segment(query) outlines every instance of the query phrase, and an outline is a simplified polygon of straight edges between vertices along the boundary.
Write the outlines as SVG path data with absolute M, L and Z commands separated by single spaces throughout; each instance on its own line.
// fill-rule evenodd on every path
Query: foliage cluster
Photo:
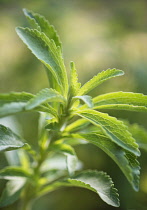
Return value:
M 82 86 L 79 82 L 76 68 L 74 62 L 70 62 L 70 79 L 68 80 L 67 74 L 62 54 L 62 47 L 60 39 L 54 27 L 42 16 L 33 12 L 24 9 L 24 13 L 32 28 L 25 28 L 19 27 L 16 29 L 17 33 L 22 40 L 37 58 L 44 64 L 49 82 L 49 88 L 45 88 L 35 95 L 25 92 L 13 92 L 0 95 L 0 117 L 3 117 L 21 112 L 40 112 L 38 143 L 38 148 L 34 148 L 30 145 L 21 137 L 17 135 L 11 130 L 3 125 L 0 125 L 0 152 L 20 149 L 18 153 L 19 163 L 14 166 L 8 166 L 0 171 L 0 178 L 8 181 L 0 199 L 0 207 L 6 206 L 11 204 L 20 198 L 22 199 L 22 209 L 27 209 L 31 201 L 47 193 L 64 186 L 68 187 L 73 186 L 82 187 L 88 189 L 97 193 L 103 201 L 110 205 L 117 207 L 120 205 L 117 191 L 109 175 L 102 171 L 90 170 L 82 171 L 82 165 L 78 158 L 74 149 L 74 145 L 89 143 L 93 144 L 103 150 L 106 154 L 112 158 L 124 174 L 134 190 L 138 192 L 139 186 L 139 181 L 140 167 L 137 158 L 140 154 L 139 148 L 147 150 L 146 137 L 146 131 L 138 125 L 131 125 L 125 121 L 118 119 L 100 111 L 110 109 L 147 112 L 147 96 L 139 93 L 125 92 L 114 92 L 101 95 L 93 98 L 87 94 L 99 85 L 107 80 L 124 74 L 123 70 L 113 69 L 108 69 L 99 73 Z M 55 166 L 59 162 L 64 166 L 59 168 Z

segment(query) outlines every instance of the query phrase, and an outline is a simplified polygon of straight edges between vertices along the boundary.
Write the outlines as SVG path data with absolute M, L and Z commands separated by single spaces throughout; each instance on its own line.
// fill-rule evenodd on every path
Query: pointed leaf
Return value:
M 2 151 L 6 151 L 18 149 L 24 147 L 28 147 L 28 144 L 27 144 L 21 141 L 23 140 L 23 139 L 15 134 L 8 128 L 2 125 L 0 125 L 0 152 Z
M 90 80 L 82 86 L 77 95 L 84 95 L 86 94 L 99 85 L 105 81 L 109 79 L 114 77 L 123 75 L 125 73 L 121 70 L 115 69 L 109 69 L 105 71 L 103 71 L 96 76 L 95 76 Z
M 44 17 L 39 14 L 38 14 L 26 9 L 23 9 L 23 11 L 29 22 L 30 22 L 31 26 L 42 32 L 44 32 L 49 39 L 53 39 L 56 45 L 56 46 L 60 46 L 61 48 L 61 42 L 56 30 L 55 29 L 53 25 L 49 25 L 51 24 L 44 18 L 46 17 Z
M 10 179 L 14 180 L 18 180 L 20 177 L 22 180 L 22 177 L 26 178 L 30 178 L 31 177 L 31 173 L 28 172 L 28 168 L 27 171 L 20 167 L 15 167 L 9 166 L 1 170 L 0 171 L 0 179 L 3 178 L 3 179 L 12 180 Z
M 125 110 L 136 111 L 140 111 L 147 112 L 147 96 L 139 93 L 125 92 L 114 92 L 110 93 L 98 96 L 93 99 L 94 107 L 94 109 L 110 109 Z
M 53 40 L 51 40 L 42 32 L 40 32 L 35 29 L 24 28 L 18 27 L 16 30 L 17 34 L 28 47 L 37 58 L 46 66 L 49 71 L 51 71 L 57 82 L 60 85 L 62 94 L 66 97 L 67 97 L 68 87 L 68 83 L 66 70 L 64 65 L 62 56 L 60 51 L 56 46 Z
M 37 94 L 35 97 L 28 101 L 27 105 L 26 106 L 26 110 L 29 110 L 34 108 L 44 103 L 56 101 L 57 102 L 63 102 L 61 103 L 65 102 L 65 100 L 63 96 L 61 95 L 56 91 L 52 89 L 44 88 L 46 89 L 43 89 L 38 93 Z
M 140 150 L 139 152 L 138 146 L 131 134 L 128 130 L 127 126 L 124 125 L 122 121 L 117 120 L 116 118 L 112 117 L 105 113 L 103 113 L 93 110 L 87 110 L 89 109 L 85 110 L 77 111 L 77 114 L 82 117 L 88 120 L 93 124 L 96 125 L 101 126 L 107 136 L 114 142 L 121 147 L 131 152 L 135 155 L 138 156 L 140 155 Z
M 71 62 L 70 65 L 71 69 L 70 82 L 70 92 L 71 96 L 76 96 L 78 91 L 79 91 L 80 87 L 81 87 L 81 83 L 78 82 L 78 77 L 77 70 L 76 70 L 74 62 Z
M 84 95 L 80 96 L 76 96 L 72 98 L 75 99 L 81 99 L 84 103 L 88 105 L 88 107 L 92 108 L 93 106 L 92 97 L 87 95 Z
M 0 199 L 0 207 L 4 207 L 9 205 L 13 203 L 17 200 L 19 199 L 21 192 L 23 189 L 23 187 L 25 183 L 25 179 L 20 179 L 22 180 L 12 180 L 8 182 L 7 181 L 6 187 L 3 192 Z
M 134 190 L 138 191 L 139 187 L 139 178 L 140 170 L 139 163 L 136 159 L 136 156 L 132 155 L 134 154 L 130 154 L 130 155 L 133 158 L 129 158 L 129 154 L 129 153 L 125 151 L 125 150 L 118 146 L 113 142 L 106 136 L 96 133 L 90 133 L 88 134 L 73 134 L 73 137 L 82 138 L 95 145 L 101 149 L 108 155 L 113 159 L 120 168 L 132 186 Z M 134 162 L 135 164 L 132 163 Z
M 62 186 L 66 186 L 71 187 L 75 186 L 76 187 L 80 187 L 85 188 L 97 193 L 101 198 L 103 201 L 110 205 L 117 207 L 119 206 L 119 201 L 117 191 L 114 187 L 114 185 L 110 177 L 105 173 L 104 172 L 92 171 L 88 170 L 90 171 L 84 171 L 77 175 L 72 177 L 73 178 L 68 178 L 62 181 L 55 182 L 51 185 L 44 187 L 39 193 L 39 195 L 42 195 L 57 189 L 58 188 Z

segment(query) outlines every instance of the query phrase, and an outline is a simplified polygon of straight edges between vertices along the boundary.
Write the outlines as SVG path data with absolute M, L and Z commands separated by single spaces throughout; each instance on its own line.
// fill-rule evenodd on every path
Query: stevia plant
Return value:
M 42 16 L 29 10 L 23 9 L 24 13 L 32 28 L 26 28 L 18 27 L 16 31 L 18 35 L 36 57 L 44 64 L 49 82 L 49 88 L 43 89 L 35 95 L 25 92 L 13 92 L 6 94 L 0 94 L 0 118 L 22 112 L 40 112 L 39 124 L 38 147 L 35 148 L 13 132 L 10 128 L 0 125 L 0 151 L 3 152 L 12 150 L 16 150 L 17 156 L 19 159 L 19 164 L 14 166 L 8 166 L 0 171 L 0 178 L 8 181 L 0 199 L 0 207 L 4 207 L 13 203 L 20 198 L 22 202 L 21 209 L 31 209 L 30 203 L 36 199 L 63 186 L 68 187 L 73 186 L 85 188 L 97 193 L 104 202 L 115 207 L 119 207 L 119 200 L 117 191 L 114 187 L 112 180 L 105 172 L 94 170 L 90 170 L 82 171 L 73 146 L 88 142 L 102 149 L 107 155 L 111 157 L 121 170 L 135 191 L 139 190 L 139 181 L 140 167 L 137 158 L 140 154 L 139 147 L 147 150 L 146 131 L 137 124 L 131 125 L 127 122 L 119 120 L 101 111 L 107 109 L 125 110 L 134 111 L 147 112 L 147 96 L 139 93 L 125 92 L 114 92 L 101 95 L 93 98 L 87 94 L 99 85 L 107 80 L 124 74 L 123 70 L 113 69 L 108 69 L 99 73 L 82 86 L 79 82 L 76 68 L 74 62 L 70 62 L 70 77 L 68 81 L 67 73 L 62 55 L 62 47 L 61 42 L 54 27 Z M 51 167 L 52 163 L 56 165 L 59 161 L 61 165 L 60 169 Z

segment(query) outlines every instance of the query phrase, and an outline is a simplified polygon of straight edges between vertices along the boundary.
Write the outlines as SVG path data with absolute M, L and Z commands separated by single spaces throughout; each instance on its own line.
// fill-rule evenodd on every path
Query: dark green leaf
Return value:
M 145 150 L 147 153 L 147 130 L 143 127 L 137 124 L 130 124 L 127 122 L 124 123 L 128 126 L 129 130 L 132 134 L 139 146 L 139 148 Z
M 140 171 L 139 163 L 134 155 L 125 151 L 125 150 L 118 146 L 107 137 L 103 135 L 101 135 L 97 133 L 91 133 L 87 134 L 74 134 L 73 137 L 82 138 L 95 145 L 101 149 L 108 155 L 113 159 L 120 168 L 132 186 L 134 190 L 138 191 L 139 187 L 139 177 Z
M 31 173 L 29 171 L 28 173 L 28 168 L 26 172 L 26 170 L 20 167 L 15 167 L 9 166 L 1 170 L 0 171 L 0 179 L 3 178 L 3 179 L 12 180 L 10 179 L 14 180 L 18 180 L 18 179 L 23 177 L 25 178 L 29 178 L 31 177 Z
M 51 71 L 58 84 L 60 85 L 62 94 L 66 97 L 67 97 L 68 87 L 68 83 L 66 70 L 64 65 L 62 56 L 60 50 L 58 50 L 53 40 L 51 40 L 42 32 L 40 32 L 35 29 L 23 28 L 20 27 L 16 29 L 17 33 L 22 40 L 28 47 L 37 58 L 46 66 L 49 71 Z
M 9 205 L 13 203 L 17 200 L 19 199 L 21 192 L 23 189 L 23 187 L 25 183 L 25 179 L 20 179 L 22 180 L 12 180 L 8 182 L 7 181 L 6 187 L 3 192 L 0 199 L 0 207 L 4 207 Z
M 21 141 L 23 140 L 23 139 L 15 134 L 8 128 L 2 125 L 0 125 L 0 151 L 6 151 L 18 149 L 24 147 L 28 147 L 28 144 L 27 144 Z
M 111 179 L 107 174 L 103 172 L 93 171 L 84 171 L 77 175 L 72 177 L 73 178 L 68 178 L 62 181 L 58 181 L 53 183 L 54 184 L 44 187 L 39 193 L 39 195 L 42 195 L 57 189 L 58 188 L 62 186 L 66 186 L 71 187 L 75 186 L 76 187 L 80 187 L 85 188 L 97 193 L 101 198 L 104 201 L 108 204 L 113 206 L 118 207 L 119 206 L 119 202 L 117 190 L 114 187 L 114 185 Z

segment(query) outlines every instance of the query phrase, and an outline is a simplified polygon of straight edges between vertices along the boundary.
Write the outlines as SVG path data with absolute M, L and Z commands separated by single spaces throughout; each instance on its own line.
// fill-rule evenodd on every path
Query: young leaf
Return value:
M 20 180 L 12 180 L 8 182 L 7 181 L 6 187 L 3 192 L 0 199 L 0 207 L 4 207 L 9 205 L 13 203 L 17 200 L 19 199 L 21 192 L 23 189 L 23 187 L 25 183 L 25 179 L 23 178 Z
M 71 155 L 75 155 L 75 151 L 74 150 L 70 145 L 62 143 L 63 142 L 59 140 L 57 141 L 50 146 L 50 151 L 52 151 L 52 150 L 57 152 Z
M 128 130 L 128 128 L 124 125 L 122 121 L 117 120 L 116 118 L 112 117 L 105 113 L 102 113 L 94 110 L 90 110 L 86 109 L 88 110 L 83 110 L 77 111 L 77 114 L 82 117 L 88 120 L 93 124 L 96 125 L 101 126 L 107 136 L 114 142 L 121 147 L 131 152 L 135 155 L 138 156 L 140 155 L 140 150 L 139 152 L 138 146 L 131 134 Z
M 21 178 L 21 180 L 23 176 L 25 178 L 29 178 L 31 177 L 31 173 L 25 170 L 21 167 L 15 167 L 9 166 L 1 170 L 0 171 L 0 179 L 4 178 L 2 179 L 13 180 L 17 180 Z
M 80 187 L 88 189 L 96 193 L 100 196 L 103 201 L 110 205 L 117 207 L 119 207 L 119 202 L 117 190 L 114 187 L 114 185 L 111 179 L 107 174 L 103 172 L 94 171 L 88 170 L 90 171 L 84 171 L 77 175 L 70 178 L 64 179 L 63 181 L 59 181 L 55 182 L 51 185 L 45 187 L 40 191 L 38 195 L 43 195 L 56 189 L 63 186 L 71 187 L 75 186 L 76 187 Z
M 81 138 L 88 141 L 88 142 L 93 144 L 100 148 L 101 149 L 108 155 L 113 159 L 120 168 L 132 186 L 135 191 L 138 191 L 139 187 L 139 178 L 140 170 L 139 163 L 136 159 L 136 158 L 133 154 L 131 155 L 132 159 L 128 156 L 129 153 L 125 151 L 125 150 L 118 146 L 107 137 L 108 136 L 101 135 L 97 133 L 92 133 L 84 134 L 80 133 L 82 134 L 73 134 L 73 137 Z M 135 164 L 132 163 L 135 162 Z
M 74 132 L 85 128 L 91 123 L 85 119 L 79 119 L 74 122 L 70 124 L 65 128 L 65 132 Z
M 0 152 L 2 151 L 6 151 L 18 149 L 24 147 L 28 147 L 28 144 L 27 144 L 21 141 L 23 140 L 23 139 L 15 134 L 8 128 L 2 125 L 0 125 Z
M 81 83 L 78 82 L 78 77 L 77 70 L 76 70 L 74 62 L 71 62 L 70 65 L 71 69 L 70 80 L 70 93 L 72 97 L 77 95 L 77 93 L 79 90 L 81 86 Z
M 105 81 L 109 79 L 114 77 L 123 75 L 125 73 L 121 70 L 115 69 L 109 69 L 105 71 L 103 71 L 100 73 L 98 73 L 98 75 L 93 77 L 93 78 L 83 85 L 77 94 L 78 96 L 87 94 L 89 92 L 96 87 Z
M 37 58 L 46 66 L 49 71 L 51 71 L 57 82 L 60 85 L 62 94 L 66 97 L 67 97 L 68 87 L 68 83 L 66 70 L 64 65 L 63 60 L 61 53 L 57 48 L 53 40 L 50 40 L 44 33 L 40 32 L 35 29 L 24 28 L 18 27 L 16 30 L 17 34 L 28 47 Z
M 44 88 L 46 89 L 42 89 L 35 97 L 28 101 L 27 105 L 26 105 L 25 109 L 28 110 L 32 109 L 44 103 L 51 102 L 60 102 L 64 103 L 65 101 L 64 97 L 61 95 L 56 91 L 52 89 Z
M 93 99 L 94 107 L 94 109 L 114 109 L 121 110 L 121 109 L 125 110 L 134 111 L 142 111 L 147 112 L 147 96 L 139 93 L 125 92 L 114 92 L 110 93 L 98 96 Z
M 29 22 L 30 22 L 31 26 L 42 32 L 44 32 L 49 39 L 53 39 L 56 45 L 56 46 L 60 46 L 61 48 L 61 42 L 56 30 L 55 29 L 53 25 L 49 25 L 51 24 L 45 19 L 45 17 L 26 9 L 23 9 L 23 11 Z
M 75 99 L 81 99 L 84 103 L 88 105 L 88 107 L 92 108 L 93 106 L 92 97 L 87 95 L 84 95 L 80 96 L 76 96 L 72 98 Z

